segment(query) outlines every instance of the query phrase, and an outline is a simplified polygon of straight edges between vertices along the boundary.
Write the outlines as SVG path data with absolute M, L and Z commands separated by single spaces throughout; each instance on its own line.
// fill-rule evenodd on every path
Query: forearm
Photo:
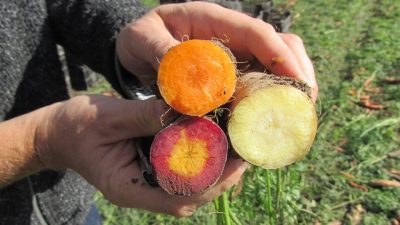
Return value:
M 48 110 L 48 108 L 43 108 L 1 123 L 0 124 L 0 187 L 5 186 L 31 174 L 38 172 L 44 169 L 45 167 L 41 161 L 39 155 L 39 151 L 43 151 L 45 148 L 39 129 L 40 125 L 43 121 L 44 116 Z

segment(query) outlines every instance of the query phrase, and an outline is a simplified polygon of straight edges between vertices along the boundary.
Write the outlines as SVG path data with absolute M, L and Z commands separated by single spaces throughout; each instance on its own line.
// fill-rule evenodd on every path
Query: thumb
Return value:
M 112 111 L 111 116 L 109 116 L 108 126 L 115 134 L 119 140 L 121 140 L 138 137 L 151 136 L 155 134 L 178 115 L 162 100 L 153 98 L 145 100 L 127 100 L 123 99 L 116 101 L 111 105 L 106 106 Z
M 172 47 L 180 43 L 180 42 L 173 37 L 160 16 L 155 11 L 151 11 L 141 18 L 127 25 L 118 36 L 117 41 L 117 54 L 123 66 L 131 72 L 139 76 L 143 75 L 145 77 L 146 73 L 150 73 L 150 69 L 158 70 L 159 62 L 168 50 Z M 147 68 L 150 64 L 153 68 Z
M 148 49 L 152 49 L 151 55 L 148 59 L 151 63 L 154 69 L 158 70 L 160 62 L 163 57 L 168 51 L 171 48 L 179 44 L 180 42 L 173 38 L 171 34 L 166 30 L 160 31 L 160 33 L 165 37 L 157 38 L 157 40 L 154 40 L 153 45 Z

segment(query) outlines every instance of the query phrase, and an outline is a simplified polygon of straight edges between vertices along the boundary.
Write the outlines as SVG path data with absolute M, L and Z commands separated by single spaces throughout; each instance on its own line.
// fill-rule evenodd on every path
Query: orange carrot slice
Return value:
M 212 41 L 204 40 L 188 40 L 170 49 L 161 61 L 158 73 L 158 85 L 162 96 L 167 103 L 175 110 L 183 114 L 194 116 L 201 116 L 213 110 L 229 101 L 235 91 L 236 71 L 234 59 L 227 49 L 220 45 Z

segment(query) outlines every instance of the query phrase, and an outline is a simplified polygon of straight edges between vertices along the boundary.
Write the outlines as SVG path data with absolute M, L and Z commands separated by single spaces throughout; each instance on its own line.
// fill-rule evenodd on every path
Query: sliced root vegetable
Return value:
M 172 124 L 165 128 L 157 134 L 152 144 L 150 152 L 150 161 L 154 174 L 159 185 L 170 194 L 174 194 L 188 196 L 202 192 L 215 183 L 221 175 L 227 159 L 227 154 L 228 144 L 226 135 L 218 125 L 209 119 L 200 117 L 189 117 Z
M 234 149 L 242 158 L 251 163 L 267 169 L 273 169 L 282 167 L 288 165 L 305 156 L 309 151 L 315 137 L 317 128 L 317 117 L 315 108 L 313 103 L 310 99 L 310 88 L 303 82 L 289 78 L 279 77 L 262 73 L 254 72 L 245 75 L 238 79 L 237 88 L 231 108 L 231 115 L 228 122 L 228 132 L 231 143 Z
M 158 73 L 158 85 L 162 96 L 167 103 L 175 110 L 183 114 L 194 116 L 202 116 L 209 112 L 226 103 L 232 96 L 235 90 L 236 72 L 235 60 L 233 56 L 227 48 L 217 42 L 205 40 L 189 40 L 171 48 L 161 60 Z

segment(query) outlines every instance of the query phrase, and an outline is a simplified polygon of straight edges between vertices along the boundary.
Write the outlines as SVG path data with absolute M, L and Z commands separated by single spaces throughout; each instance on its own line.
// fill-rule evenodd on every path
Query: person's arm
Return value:
M 68 168 L 77 172 L 98 189 L 110 201 L 118 206 L 139 208 L 179 216 L 188 216 L 194 213 L 196 208 L 210 201 L 238 182 L 248 164 L 241 159 L 229 159 L 226 164 L 224 172 L 218 183 L 202 194 L 183 198 L 179 196 L 169 194 L 160 188 L 148 186 L 142 175 L 141 162 L 136 147 L 135 139 L 146 136 L 152 136 L 162 128 L 161 116 L 164 123 L 177 116 L 168 112 L 169 107 L 161 100 L 151 99 L 143 101 L 134 101 L 94 95 L 76 97 L 64 102 L 57 103 L 7 121 L 0 123 L 0 187 L 5 186 L 29 175 L 45 169 L 58 170 Z
M 116 90 L 122 93 L 122 91 L 116 76 L 114 64 L 115 46 L 115 40 L 118 32 L 128 23 L 142 16 L 147 10 L 135 0 L 119 0 L 115 1 L 93 0 L 47 0 L 47 6 L 51 27 L 58 44 L 62 46 L 79 61 L 97 72 L 103 74 Z
M 39 144 L 40 139 L 37 128 L 42 121 L 43 114 L 46 114 L 46 109 L 43 109 L 33 112 L 26 116 L 22 116 L 0 123 L 0 187 L 3 187 L 31 174 L 35 173 L 43 169 L 44 165 L 40 160 L 38 154 L 40 147 L 44 147 Z

